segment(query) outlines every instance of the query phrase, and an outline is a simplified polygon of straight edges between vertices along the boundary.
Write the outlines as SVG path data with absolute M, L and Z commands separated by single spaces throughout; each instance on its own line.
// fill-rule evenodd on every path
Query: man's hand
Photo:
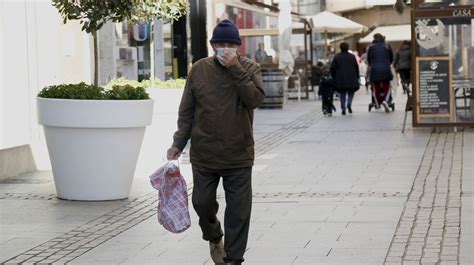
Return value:
M 237 54 L 232 53 L 232 52 L 227 51 L 222 54 L 221 58 L 223 65 L 227 68 L 238 63 L 238 58 Z
M 181 152 L 178 148 L 174 147 L 170 147 L 167 151 L 167 159 L 170 160 L 177 160 L 181 154 Z

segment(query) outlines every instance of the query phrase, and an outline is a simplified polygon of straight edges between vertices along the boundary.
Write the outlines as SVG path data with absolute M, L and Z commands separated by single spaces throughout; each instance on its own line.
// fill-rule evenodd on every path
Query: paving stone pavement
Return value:
M 461 226 L 461 190 L 463 133 L 454 134 L 450 133 L 432 133 L 416 177 L 391 244 L 385 264 L 390 265 L 410 263 L 417 264 L 459 264 L 459 250 Z
M 430 129 L 408 130 L 406 134 L 400 134 L 403 111 L 387 114 L 380 112 L 367 113 L 368 95 L 359 92 L 354 103 L 354 115 L 327 117 L 320 115 L 320 101 L 291 102 L 282 110 L 257 110 L 255 118 L 256 160 L 253 177 L 253 207 L 249 242 L 246 254 L 246 264 L 359 264 L 363 265 L 400 264 L 473 264 L 472 244 L 473 238 L 473 168 L 472 164 L 473 130 L 466 130 L 458 133 L 442 132 L 432 133 Z M 168 264 L 211 264 L 206 243 L 202 240 L 195 213 L 191 209 L 192 227 L 181 234 L 170 234 L 157 224 L 155 207 L 157 196 L 150 186 L 146 176 L 160 164 L 157 153 L 163 153 L 169 145 L 169 137 L 174 129 L 176 116 L 170 112 L 156 116 L 161 121 L 147 131 L 130 198 L 122 201 L 90 203 L 62 201 L 54 198 L 54 185 L 49 171 L 19 176 L 0 183 L 0 208 L 2 215 L 0 226 L 0 262 L 31 264 Z M 182 169 L 191 190 L 190 164 L 182 164 Z M 224 207 L 223 191 L 221 186 L 218 193 L 219 203 Z M 396 106 L 402 106 L 404 98 L 400 94 Z M 218 215 L 223 218 L 222 208 Z

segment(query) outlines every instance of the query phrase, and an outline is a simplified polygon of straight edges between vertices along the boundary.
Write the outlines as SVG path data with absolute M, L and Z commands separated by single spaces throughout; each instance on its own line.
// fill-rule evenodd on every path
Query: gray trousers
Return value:
M 218 211 L 219 205 L 216 199 L 216 190 L 221 177 L 222 177 L 225 194 L 226 205 L 224 221 L 224 249 L 226 253 L 225 262 L 236 262 L 237 265 L 244 260 L 243 257 L 247 245 L 252 203 L 252 192 L 251 183 L 252 167 L 220 170 L 197 167 L 193 165 L 193 185 L 192 202 L 195 210 L 199 217 L 199 222 L 203 235 L 204 240 L 213 242 L 217 242 L 222 238 L 223 234 L 220 222 L 216 215 Z

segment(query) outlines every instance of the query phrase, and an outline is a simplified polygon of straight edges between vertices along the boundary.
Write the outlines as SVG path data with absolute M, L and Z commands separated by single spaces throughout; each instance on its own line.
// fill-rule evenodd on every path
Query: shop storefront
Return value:
M 414 55 L 412 59 L 413 78 L 413 96 L 415 103 L 413 107 L 413 126 L 474 126 L 474 120 L 474 0 L 426 1 L 413 1 L 412 32 L 412 51 Z
M 208 38 L 211 37 L 213 27 L 221 20 L 226 19 L 233 21 L 240 30 L 242 44 L 239 48 L 239 53 L 249 58 L 254 60 L 261 65 L 262 69 L 278 69 L 279 57 L 281 54 L 279 42 L 279 10 L 277 5 L 268 5 L 262 2 L 258 2 L 250 4 L 245 1 L 213 0 L 208 3 L 208 12 L 210 15 L 208 22 Z M 290 77 L 288 84 L 288 98 L 292 99 L 301 98 L 308 98 L 308 94 L 312 89 L 310 82 L 311 66 L 313 62 L 312 45 L 312 33 L 308 21 L 302 16 L 293 13 L 292 18 L 293 23 L 291 41 L 289 49 L 294 59 L 295 64 L 293 73 Z M 209 45 L 209 54 L 212 54 L 212 49 Z

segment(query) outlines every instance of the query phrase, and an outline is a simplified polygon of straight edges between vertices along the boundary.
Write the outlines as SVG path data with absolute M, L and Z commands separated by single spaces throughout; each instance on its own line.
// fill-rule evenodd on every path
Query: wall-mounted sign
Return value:
M 472 16 L 472 14 L 471 9 L 465 8 L 467 9 L 457 9 L 453 11 L 452 15 L 455 17 L 468 17 Z
M 144 41 L 148 39 L 149 39 L 149 23 L 138 23 L 133 26 L 133 38 L 137 41 Z
M 429 25 L 432 23 L 432 19 L 419 19 L 415 21 L 416 25 L 415 29 L 416 35 L 416 39 L 418 44 L 423 48 L 428 49 L 435 48 L 443 44 L 444 38 L 443 33 L 444 35 L 445 26 L 440 19 L 435 19 L 436 25 Z
M 418 119 L 430 117 L 448 117 L 451 122 L 453 114 L 453 94 L 451 76 L 451 58 L 442 56 L 444 57 L 426 57 L 416 58 L 416 76 L 418 81 L 417 84 L 417 106 Z

